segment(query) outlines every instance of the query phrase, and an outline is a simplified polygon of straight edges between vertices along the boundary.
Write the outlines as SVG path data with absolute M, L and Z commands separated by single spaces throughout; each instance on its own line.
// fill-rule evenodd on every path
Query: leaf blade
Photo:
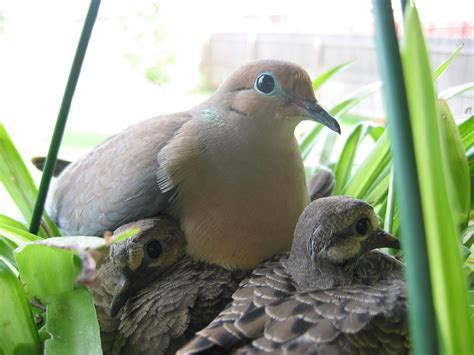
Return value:
M 3 154 L 0 154 L 0 180 L 4 185 L 7 191 L 19 209 L 26 221 L 30 221 L 33 213 L 34 206 L 38 192 L 33 180 L 19 153 L 1 122 L 0 124 L 0 150 Z M 49 230 L 56 235 L 60 235 L 58 229 L 45 212 L 43 219 Z M 41 236 L 47 236 L 47 233 L 42 229 Z
M 45 355 L 66 354 L 76 355 L 89 354 L 102 354 L 99 326 L 91 294 L 84 288 L 79 288 L 50 297 L 47 307 L 47 313 L 46 330 L 52 337 L 45 341 Z
M 413 137 L 423 213 L 424 222 L 426 233 L 435 309 L 438 320 L 439 334 L 446 353 L 472 353 L 474 349 L 467 297 L 467 288 L 463 273 L 457 231 L 450 200 L 447 181 L 445 173 L 448 168 L 442 146 L 440 125 L 433 79 L 426 47 L 420 21 L 416 7 L 411 3 L 406 18 L 405 43 L 402 58 L 412 129 L 416 133 Z
M 37 331 L 33 320 L 33 316 L 25 293 L 19 280 L 4 261 L 0 257 L 0 288 L 2 291 L 2 300 L 0 303 L 0 339 L 3 339 L 0 343 L 0 353 L 5 354 L 40 354 L 40 343 Z
M 321 74 L 312 81 L 312 87 L 314 91 L 316 91 L 326 82 L 335 75 L 340 72 L 341 72 L 346 69 L 354 63 L 352 60 L 333 67 L 326 71 Z

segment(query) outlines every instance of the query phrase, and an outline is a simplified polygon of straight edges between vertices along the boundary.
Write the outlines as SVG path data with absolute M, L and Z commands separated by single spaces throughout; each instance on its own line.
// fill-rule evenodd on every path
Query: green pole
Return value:
M 405 273 L 408 288 L 409 320 L 413 353 L 434 355 L 439 353 L 433 302 L 430 274 L 422 212 L 411 127 L 399 48 L 390 0 L 373 0 L 374 10 L 376 43 L 378 60 L 383 86 L 384 102 L 389 123 L 389 128 L 392 144 L 392 152 L 394 168 L 397 172 L 394 176 L 403 236 L 402 247 L 406 264 Z
M 100 4 L 100 0 L 91 0 L 89 8 L 76 51 L 73 61 L 60 108 L 55 128 L 53 134 L 44 169 L 34 210 L 29 229 L 32 234 L 38 234 L 41 218 L 44 210 L 44 206 L 57 158 L 67 119 L 72 100 L 79 76 L 93 27 L 95 23 Z

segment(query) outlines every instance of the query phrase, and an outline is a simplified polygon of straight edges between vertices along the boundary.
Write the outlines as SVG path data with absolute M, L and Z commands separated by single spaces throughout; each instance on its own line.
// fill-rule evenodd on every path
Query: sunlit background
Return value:
M 331 67 L 352 60 L 352 66 L 325 85 L 317 94 L 324 107 L 334 105 L 351 92 L 378 80 L 373 35 L 373 23 L 370 0 L 320 1 L 242 0 L 238 1 L 117 0 L 102 2 L 71 109 L 60 157 L 73 160 L 104 139 L 132 124 L 156 115 L 186 110 L 207 97 L 232 70 L 250 60 L 268 58 L 286 59 L 302 65 L 313 77 Z M 89 2 L 85 0 L 68 1 L 54 0 L 32 1 L 0 0 L 0 118 L 26 161 L 46 154 L 72 60 Z M 419 0 L 417 4 L 428 40 L 434 67 L 447 58 L 460 44 L 464 44 L 462 51 L 439 82 L 439 90 L 474 80 L 474 0 L 431 1 Z M 353 113 L 383 118 L 380 94 L 375 94 L 353 109 Z M 470 114 L 474 103 L 472 91 L 455 99 L 451 103 L 455 116 Z M 0 214 L 12 208 L 5 193 L 0 190 Z M 401 36 L 403 31 L 401 13 L 397 10 L 397 24 Z M 400 4 L 396 0 L 393 5 L 398 9 Z M 304 125 L 297 133 L 304 132 Z

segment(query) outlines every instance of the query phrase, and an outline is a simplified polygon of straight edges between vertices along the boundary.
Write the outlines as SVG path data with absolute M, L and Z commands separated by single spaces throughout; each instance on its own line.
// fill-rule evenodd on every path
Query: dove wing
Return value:
M 286 260 L 285 256 L 278 261 L 266 262 L 263 267 L 255 270 L 251 278 L 243 282 L 233 296 L 233 301 L 209 326 L 197 333 L 196 337 L 180 350 L 179 354 L 190 354 L 213 350 L 231 350 L 241 353 L 267 352 L 274 353 L 324 353 L 347 354 L 361 353 L 368 354 L 406 354 L 409 348 L 408 341 L 406 298 L 404 281 L 399 279 L 379 280 L 370 285 L 355 285 L 341 286 L 326 290 L 297 291 L 295 285 L 282 266 Z M 374 265 L 376 255 L 366 262 Z M 383 263 L 391 261 L 382 260 Z
M 101 235 L 107 230 L 113 230 L 119 226 L 132 221 L 153 216 L 167 208 L 177 186 L 170 180 L 160 165 L 158 157 L 160 153 L 182 128 L 192 121 L 192 117 L 189 112 L 155 117 L 130 127 L 121 133 L 110 138 L 77 161 L 66 168 L 59 177 L 49 205 L 50 214 L 66 235 Z

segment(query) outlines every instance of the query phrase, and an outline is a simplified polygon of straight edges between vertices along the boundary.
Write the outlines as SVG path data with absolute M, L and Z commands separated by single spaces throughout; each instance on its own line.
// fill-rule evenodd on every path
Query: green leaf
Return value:
M 77 237 L 62 237 L 50 238 L 26 244 L 15 251 L 15 256 L 22 280 L 26 283 L 27 292 L 30 296 L 35 297 L 44 302 L 48 302 L 48 297 L 72 290 L 78 281 L 83 282 L 89 282 L 95 271 L 96 262 L 100 262 L 104 258 L 108 251 L 106 247 L 106 242 L 103 238 L 93 237 Z M 86 252 L 91 250 L 98 251 L 93 256 Z
M 0 236 L 0 257 L 2 257 L 6 260 L 11 264 L 16 267 L 16 262 L 14 258 L 13 252 L 16 247 L 16 245 L 3 237 Z
M 470 149 L 474 144 L 474 116 L 470 116 L 469 118 L 464 121 L 458 126 L 459 132 L 460 135 L 463 142 L 464 147 L 466 151 Z
M 411 3 L 406 16 L 405 45 L 402 55 L 402 59 L 414 142 L 417 167 L 427 241 L 434 301 L 443 353 L 450 354 L 470 354 L 474 353 L 473 332 L 467 298 L 467 286 L 463 272 L 456 224 L 450 197 L 455 194 L 449 192 L 450 185 L 445 173 L 450 168 L 445 159 L 447 155 L 443 150 L 442 136 L 445 132 L 441 131 L 433 80 L 427 51 L 418 14 L 416 8 Z
M 26 226 L 22 223 L 16 220 L 5 215 L 0 214 L 0 223 L 8 225 L 24 231 L 27 232 L 28 232 L 28 230 Z
M 132 228 L 126 230 L 113 238 L 112 243 L 117 243 L 122 241 L 133 236 L 134 236 L 140 232 L 140 228 L 136 227 L 132 227 Z
M 386 200 L 388 194 L 388 190 L 390 181 L 390 173 L 391 165 L 387 165 L 386 167 L 380 174 L 372 184 L 370 188 L 367 193 L 363 196 L 363 200 L 367 201 L 371 205 L 375 206 Z
M 376 143 L 370 152 L 342 190 L 342 194 L 351 196 L 362 199 L 368 192 L 378 178 L 380 178 L 384 170 L 388 172 L 387 167 L 390 162 L 390 146 L 388 134 L 386 130 Z
M 451 199 L 456 212 L 457 225 L 463 230 L 467 224 L 470 210 L 470 177 L 468 161 L 466 156 L 464 146 L 460 134 L 450 110 L 447 102 L 443 100 L 438 101 L 440 116 L 440 128 L 443 133 L 442 136 L 443 151 L 446 155 L 444 160 L 447 162 L 448 184 L 452 187 L 448 192 L 452 193 Z
M 29 172 L 7 132 L 2 124 L 0 123 L 0 156 L 0 180 L 4 185 L 6 189 L 24 217 L 26 221 L 30 221 L 32 216 L 37 193 L 37 189 Z M 60 235 L 58 229 L 45 213 L 43 219 L 48 229 L 55 235 Z M 40 235 L 44 237 L 48 235 L 43 228 Z
M 333 67 L 321 74 L 316 78 L 312 81 L 312 86 L 314 91 L 318 90 L 321 86 L 336 74 L 344 70 L 353 64 L 353 61 L 349 61 Z
M 469 248 L 474 245 L 474 225 L 470 225 L 464 230 L 462 234 L 463 236 L 463 245 Z
M 18 228 L 14 227 L 9 224 L 1 223 L 0 221 L 0 235 L 4 237 L 19 246 L 26 244 L 26 243 L 43 239 L 26 231 L 25 232 L 24 228 Z
M 376 141 L 381 137 L 385 130 L 385 128 L 380 126 L 369 126 L 369 133 L 373 140 Z
M 437 80 L 444 72 L 450 65 L 451 63 L 461 50 L 465 44 L 461 43 L 452 55 L 438 67 L 435 71 L 433 75 L 435 80 Z
M 316 142 L 316 138 L 319 134 L 321 131 L 323 127 L 324 126 L 320 124 L 316 124 L 305 136 L 300 144 L 300 149 L 304 160 L 305 159 L 309 156 L 309 155 Z
M 353 163 L 357 152 L 357 148 L 361 140 L 364 126 L 362 124 L 358 124 L 353 130 L 348 137 L 346 141 L 337 163 L 335 171 L 335 178 L 336 182 L 335 187 L 335 194 L 338 195 L 342 190 L 342 188 L 346 183 L 349 178 L 352 171 Z
M 95 354 L 102 354 L 100 336 L 99 326 L 91 294 L 84 288 L 79 288 L 50 297 L 47 307 L 46 331 L 51 335 L 51 339 L 45 340 L 45 355 L 49 355 L 66 354 L 70 355 Z
M 0 258 L 0 288 L 1 292 L 0 313 L 0 354 L 40 354 L 40 343 L 37 331 L 34 322 L 32 313 L 26 295 L 20 282 L 7 264 Z
M 462 84 L 451 88 L 449 88 L 443 91 L 438 95 L 440 99 L 449 100 L 461 94 L 470 90 L 474 89 L 474 81 L 469 83 Z
M 80 270 L 80 266 L 74 260 L 74 254 L 69 252 L 49 247 L 45 245 L 30 243 L 15 251 L 15 255 L 21 278 L 26 284 L 27 291 L 30 297 L 35 297 L 45 303 L 49 297 L 69 291 L 74 288 L 76 278 L 79 274 Z

